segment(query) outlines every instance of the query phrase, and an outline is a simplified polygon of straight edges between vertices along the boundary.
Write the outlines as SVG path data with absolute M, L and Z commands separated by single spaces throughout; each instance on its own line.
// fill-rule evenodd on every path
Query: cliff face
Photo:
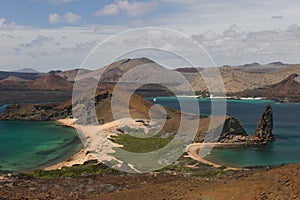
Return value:
M 261 140 L 266 141 L 270 140 L 274 140 L 274 136 L 272 132 L 273 126 L 273 114 L 271 105 L 268 105 L 265 110 L 258 122 L 256 130 L 254 137 L 258 138 Z

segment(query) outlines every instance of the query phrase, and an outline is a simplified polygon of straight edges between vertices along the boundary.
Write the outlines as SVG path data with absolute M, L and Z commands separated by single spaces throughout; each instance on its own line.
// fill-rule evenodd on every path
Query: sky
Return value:
M 0 0 L 0 70 L 13 70 L 28 67 L 34 68 L 40 71 L 47 71 L 57 69 L 67 70 L 79 67 L 92 49 L 102 42 L 116 34 L 137 28 L 150 27 L 159 27 L 178 31 L 197 41 L 206 50 L 217 66 L 228 65 L 240 65 L 254 62 L 258 62 L 263 64 L 278 61 L 286 63 L 300 63 L 300 1 L 294 0 L 245 0 L 241 1 L 235 0 L 147 0 L 140 1 L 134 0 L 21 0 Z M 183 49 L 187 48 L 179 41 L 172 49 Z M 146 38 L 139 38 L 132 45 L 137 42 Z M 162 31 L 159 36 L 166 38 Z M 201 67 L 204 67 L 210 63 L 203 63 Z M 142 52 L 135 55 L 143 56 Z M 156 41 L 148 41 L 154 44 Z

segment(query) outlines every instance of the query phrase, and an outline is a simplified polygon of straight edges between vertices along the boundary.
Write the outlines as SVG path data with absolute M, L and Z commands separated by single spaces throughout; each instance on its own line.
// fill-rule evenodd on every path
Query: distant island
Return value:
M 23 68 L 18 70 L 14 70 L 11 72 L 20 73 L 30 73 L 35 74 L 33 73 L 37 74 L 40 73 L 40 72 L 32 68 Z

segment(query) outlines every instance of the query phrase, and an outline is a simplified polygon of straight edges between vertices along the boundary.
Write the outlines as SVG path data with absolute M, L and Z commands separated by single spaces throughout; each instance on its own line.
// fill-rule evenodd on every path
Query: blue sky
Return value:
M 136 28 L 149 27 L 159 27 L 173 29 L 188 35 L 198 42 L 206 49 L 218 66 L 228 64 L 235 65 L 253 62 L 267 63 L 280 60 L 289 63 L 300 63 L 300 0 L 274 0 L 270 1 L 254 0 L 246 0 L 242 1 L 234 0 L 144 0 L 46 0 L 0 0 L 0 70 L 7 70 L 25 67 L 33 67 L 41 71 L 60 68 L 67 69 L 78 67 L 87 54 L 100 42 L 120 32 Z M 175 48 L 181 48 L 180 43 Z
M 84 3 L 77 1 L 66 3 L 53 3 L 56 1 L 40 0 L 1 0 L 0 12 L 2 16 L 5 16 L 6 20 L 11 22 L 13 21 L 19 24 L 41 27 L 54 27 L 48 22 L 48 17 L 49 13 L 57 13 L 61 15 L 70 12 L 75 13 L 82 16 L 83 20 L 79 24 L 88 23 L 96 23 L 100 21 L 97 18 L 93 17 L 92 13 L 97 11 L 97 7 L 99 8 L 104 7 L 107 1 L 96 1 L 92 0 L 94 3 Z M 104 20 L 99 23 L 110 23 L 104 19 Z
M 1 15 L 9 22 L 14 22 L 20 24 L 45 28 L 57 27 L 61 25 L 67 26 L 77 24 L 77 25 L 96 24 L 101 24 L 106 25 L 127 23 L 127 22 L 136 18 L 143 19 L 147 19 L 150 15 L 147 11 L 143 12 L 137 16 L 131 16 L 126 14 L 104 14 L 100 16 L 95 16 L 95 13 L 102 8 L 108 5 L 116 3 L 112 0 L 101 1 L 97 0 L 82 1 L 76 0 L 16 0 L 1 0 L 0 3 L 1 4 L 0 11 Z M 50 13 L 54 13 L 58 14 L 62 16 L 70 12 L 78 15 L 82 18 L 73 24 L 63 21 L 59 23 L 59 25 L 50 23 L 48 18 Z M 156 3 L 152 3 L 155 4 L 155 9 L 149 9 L 149 11 L 153 17 L 153 15 L 165 12 L 170 12 L 170 8 L 173 6 L 159 5 Z M 146 1 L 137 1 L 141 3 L 152 5 L 153 4 Z M 175 6 L 173 9 L 176 10 Z M 121 13 L 124 11 L 119 11 Z

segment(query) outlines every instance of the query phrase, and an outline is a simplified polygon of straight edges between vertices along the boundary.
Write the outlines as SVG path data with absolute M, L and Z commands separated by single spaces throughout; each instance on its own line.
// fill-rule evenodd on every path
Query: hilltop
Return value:
M 33 73 L 37 74 L 40 73 L 40 72 L 32 68 L 23 68 L 21 69 L 12 71 L 12 72 L 17 73 Z
M 24 87 L 31 90 L 54 90 L 59 91 L 57 90 L 66 91 L 71 91 L 73 88 L 73 84 L 67 80 L 67 79 L 57 75 L 45 75 L 45 76 L 37 78 L 37 79 L 30 81 L 27 82 Z

